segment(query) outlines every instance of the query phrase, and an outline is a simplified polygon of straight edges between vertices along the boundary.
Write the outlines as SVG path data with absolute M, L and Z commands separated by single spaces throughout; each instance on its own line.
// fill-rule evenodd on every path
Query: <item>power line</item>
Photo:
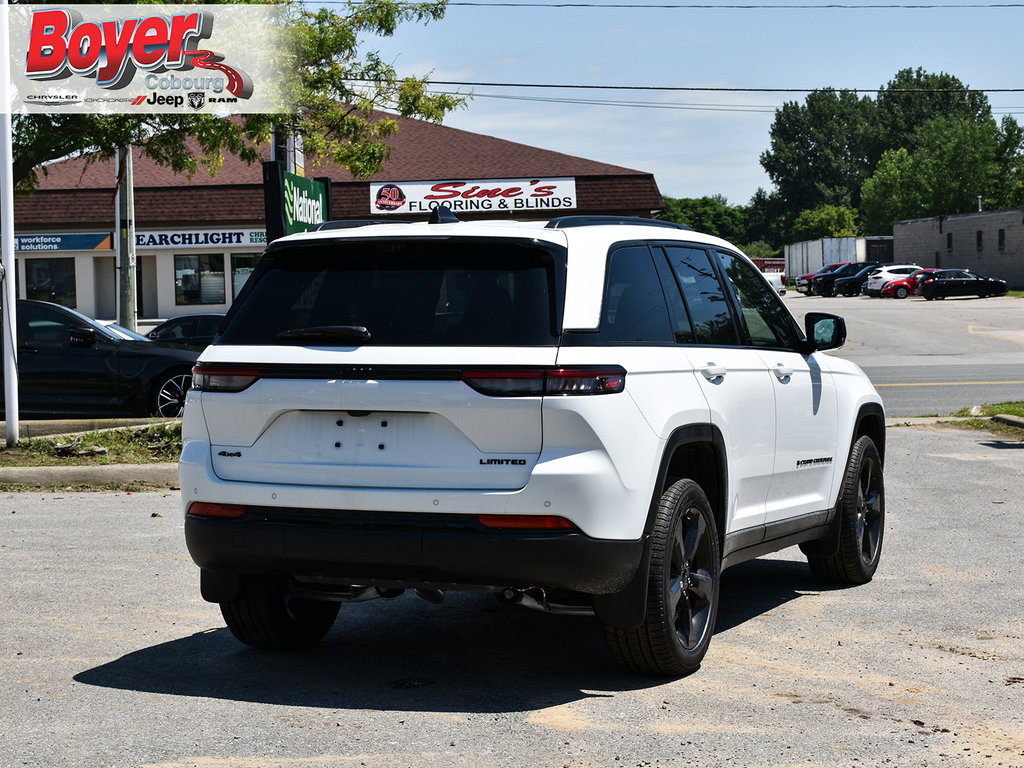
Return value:
M 659 109 L 703 111 L 771 113 L 779 107 L 771 105 L 723 104 L 665 102 L 646 102 L 615 100 L 559 98 L 555 97 L 526 96 L 474 93 L 473 98 L 486 98 L 516 101 L 563 104 Z M 431 91 L 435 93 L 449 95 L 460 95 L 455 91 Z
M 674 92 L 721 93 L 809 93 L 826 90 L 847 93 L 876 93 L 884 90 L 886 94 L 901 93 L 954 93 L 958 94 L 981 93 L 1024 93 L 1024 88 L 886 88 L 882 87 L 866 88 L 828 87 L 805 88 L 791 87 L 725 87 L 701 86 L 602 85 L 539 83 L 526 83 L 471 81 L 455 81 L 427 80 L 426 84 L 433 86 L 519 88 L 574 90 L 643 91 Z M 349 82 L 362 82 L 371 83 L 376 81 L 369 78 L 350 78 Z
M 558 2 L 546 3 L 512 2 L 481 2 L 449 0 L 448 7 L 491 8 L 540 8 L 563 9 L 662 10 L 890 10 L 997 9 L 1014 9 L 1024 7 L 1024 3 L 893 3 L 869 3 L 863 4 L 841 3 L 826 3 L 822 4 L 796 3 L 766 4 L 762 3 L 732 4 L 691 3 L 685 4 L 611 3 Z M 317 5 L 349 5 L 348 0 L 320 0 Z
M 843 4 L 839 3 L 817 4 L 788 3 L 780 4 L 660 4 L 602 3 L 537 3 L 515 2 L 462 2 L 449 0 L 447 6 L 474 7 L 539 8 L 631 9 L 686 10 L 826 10 L 838 9 L 844 10 L 879 9 L 963 9 L 986 8 L 1024 8 L 1024 3 L 988 3 L 974 4 L 962 3 L 948 4 L 930 3 L 908 4 L 875 3 L 863 4 Z

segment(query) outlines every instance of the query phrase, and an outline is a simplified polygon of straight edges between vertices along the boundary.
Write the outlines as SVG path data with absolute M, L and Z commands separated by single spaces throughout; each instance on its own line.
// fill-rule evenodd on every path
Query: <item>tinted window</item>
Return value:
M 465 346 L 508 345 L 551 345 L 557 342 L 554 301 L 554 257 L 545 249 L 520 243 L 397 240 L 393 241 L 354 241 L 273 251 L 259 263 L 218 344 L 277 344 L 283 331 L 339 326 L 365 327 L 370 340 L 360 339 L 358 345 Z M 331 345 L 350 346 L 357 342 L 351 339 L 300 342 L 316 346 Z
M 212 336 L 216 334 L 224 317 L 214 316 L 208 316 L 198 318 L 198 326 L 196 331 L 196 335 L 203 336 Z
M 791 315 L 768 284 L 757 272 L 756 268 L 738 256 L 719 250 L 718 255 L 728 280 L 732 288 L 752 345 L 762 347 L 794 347 L 798 338 Z
M 677 280 L 692 323 L 696 342 L 700 344 L 723 345 L 737 345 L 738 340 L 728 303 L 709 256 L 703 249 L 681 246 L 665 246 L 664 250 Z
M 25 342 L 66 344 L 70 342 L 70 329 L 72 322 L 71 318 L 58 313 L 47 307 L 29 304 L 19 304 L 17 311 L 18 339 L 19 343 Z
M 660 280 L 649 250 L 645 246 L 620 248 L 612 253 L 607 266 L 605 290 L 602 308 L 601 332 L 604 341 L 621 342 L 674 342 L 675 338 L 671 326 Z
M 156 341 L 168 342 L 179 341 L 195 334 L 196 318 L 187 317 L 185 318 L 179 318 L 168 322 L 154 332 L 153 337 Z

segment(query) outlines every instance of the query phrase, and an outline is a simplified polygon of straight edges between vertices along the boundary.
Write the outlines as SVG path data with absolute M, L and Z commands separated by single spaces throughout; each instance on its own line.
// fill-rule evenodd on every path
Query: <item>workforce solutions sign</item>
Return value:
M 287 103 L 283 70 L 275 59 L 282 46 L 283 15 L 278 5 L 71 5 L 65 6 L 9 5 L 11 45 L 12 113 L 262 113 L 280 111 Z

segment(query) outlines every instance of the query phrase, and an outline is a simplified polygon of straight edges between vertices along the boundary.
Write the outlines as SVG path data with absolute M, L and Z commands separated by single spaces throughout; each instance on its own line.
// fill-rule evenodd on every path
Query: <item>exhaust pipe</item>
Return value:
M 445 594 L 442 590 L 434 588 L 417 588 L 415 591 L 418 596 L 427 601 L 434 604 L 441 604 L 445 598 Z

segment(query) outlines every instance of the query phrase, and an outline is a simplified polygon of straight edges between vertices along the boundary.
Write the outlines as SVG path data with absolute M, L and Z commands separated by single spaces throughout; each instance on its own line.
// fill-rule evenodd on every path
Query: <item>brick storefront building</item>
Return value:
M 224 312 L 251 271 L 266 243 L 262 168 L 227 155 L 215 178 L 202 169 L 190 180 L 135 154 L 134 158 L 138 317 L 145 319 L 200 312 Z M 348 171 L 337 167 L 306 167 L 306 175 L 332 178 L 332 219 L 389 219 L 374 204 L 372 190 L 383 184 L 414 187 L 429 183 L 448 183 L 448 189 L 486 189 L 488 181 L 518 182 L 525 188 L 548 187 L 559 191 L 541 207 L 525 210 L 489 205 L 482 199 L 459 214 L 460 218 L 547 218 L 568 214 L 652 215 L 663 207 L 662 197 L 651 174 L 416 120 L 395 117 L 401 128 L 388 141 L 393 150 L 383 172 L 370 180 L 355 180 Z M 115 318 L 117 289 L 115 214 L 115 169 L 112 161 L 87 162 L 80 157 L 51 164 L 34 194 L 15 197 L 16 258 L 19 296 L 57 301 L 101 319 Z M 427 215 L 395 211 L 402 219 L 423 218 Z

